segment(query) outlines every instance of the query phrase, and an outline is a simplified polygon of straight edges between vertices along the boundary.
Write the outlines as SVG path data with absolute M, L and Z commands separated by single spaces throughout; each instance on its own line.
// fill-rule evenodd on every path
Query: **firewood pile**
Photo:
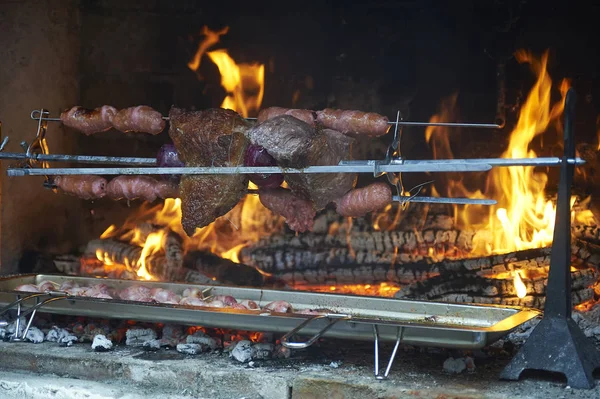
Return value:
M 317 215 L 312 232 L 299 234 L 285 228 L 242 249 L 239 255 L 240 264 L 204 251 L 186 251 L 181 237 L 164 226 L 146 225 L 135 226 L 142 238 L 161 229 L 165 230 L 160 249 L 145 258 L 145 271 L 158 280 L 187 282 L 261 286 L 281 283 L 291 288 L 308 289 L 319 287 L 389 283 L 398 287 L 388 295 L 415 299 L 527 306 L 544 308 L 551 247 L 529 249 L 502 254 L 478 255 L 477 243 L 490 239 L 491 232 L 483 230 L 477 231 L 459 228 L 446 208 L 439 206 L 415 204 L 398 214 L 394 210 L 368 218 L 348 219 L 329 209 Z M 142 250 L 140 246 L 113 238 L 101 238 L 89 242 L 80 260 L 81 264 L 77 274 L 132 279 L 140 278 L 139 272 Z M 594 225 L 575 225 L 572 229 L 572 293 L 574 306 L 592 300 L 596 294 L 594 287 L 599 278 L 598 267 L 600 263 L 600 228 Z M 517 272 L 523 282 L 525 295 L 519 295 L 513 281 Z

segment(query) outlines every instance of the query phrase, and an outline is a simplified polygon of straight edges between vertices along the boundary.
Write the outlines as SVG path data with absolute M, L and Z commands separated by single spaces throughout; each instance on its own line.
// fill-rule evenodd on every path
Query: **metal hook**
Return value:
M 294 349 L 303 349 L 310 346 L 326 332 L 338 322 L 342 320 L 347 320 L 351 319 L 351 315 L 339 314 L 325 314 L 323 315 L 317 315 L 307 319 L 295 328 L 281 337 L 281 344 L 287 348 Z M 290 337 L 295 334 L 311 322 L 318 319 L 321 319 L 326 318 L 330 319 L 328 324 L 322 329 L 305 342 L 288 342 Z

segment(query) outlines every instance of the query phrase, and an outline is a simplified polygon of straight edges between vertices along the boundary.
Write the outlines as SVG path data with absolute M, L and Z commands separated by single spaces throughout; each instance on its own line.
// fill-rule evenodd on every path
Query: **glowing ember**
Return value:
M 378 284 L 351 284 L 327 285 L 302 285 L 294 286 L 295 289 L 314 292 L 327 293 L 332 293 L 354 295 L 388 297 L 393 297 L 399 291 L 401 287 L 394 283 L 383 282 Z
M 515 271 L 515 276 L 513 281 L 514 285 L 517 295 L 519 298 L 523 298 L 527 295 L 527 291 L 526 287 L 521 278 L 518 270 L 516 273 Z

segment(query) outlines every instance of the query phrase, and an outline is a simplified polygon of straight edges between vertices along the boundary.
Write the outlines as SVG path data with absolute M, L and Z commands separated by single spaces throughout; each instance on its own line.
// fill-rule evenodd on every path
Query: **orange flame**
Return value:
M 520 276 L 520 275 L 519 271 L 515 271 L 515 276 L 513 281 L 516 292 L 518 297 L 520 298 L 524 298 L 527 294 L 527 289 L 525 285 Z
M 457 224 L 463 228 L 474 227 L 477 231 L 486 230 L 491 234 L 483 235 L 474 241 L 475 250 L 479 253 L 505 253 L 511 251 L 542 247 L 550 245 L 553 237 L 555 210 L 553 203 L 547 199 L 545 189 L 548 178 L 547 174 L 532 167 L 513 167 L 493 169 L 488 176 L 485 195 L 480 191 L 469 191 L 458 177 L 452 175 L 450 180 L 444 182 L 448 196 L 467 196 L 473 198 L 491 197 L 498 200 L 498 205 L 490 207 L 488 217 L 481 220 L 481 216 L 486 214 L 482 206 L 466 206 L 454 209 Z M 514 55 L 519 62 L 529 64 L 537 79 L 520 110 L 518 121 L 510 135 L 508 147 L 501 157 L 506 158 L 530 158 L 537 157 L 536 152 L 530 148 L 532 141 L 544 133 L 551 125 L 561 130 L 560 118 L 564 108 L 564 98 L 569 87 L 568 80 L 562 80 L 559 90 L 562 96 L 561 100 L 551 103 L 552 81 L 547 71 L 548 53 L 544 53 L 541 58 L 535 58 L 531 53 L 521 50 Z M 448 129 L 441 127 L 429 127 L 426 132 L 426 139 L 437 157 L 453 158 L 448 139 Z M 445 121 L 450 122 L 454 113 L 455 97 L 442 103 L 442 111 L 430 119 L 432 122 Z M 586 211 L 571 216 L 578 219 L 589 220 L 592 212 Z
M 220 36 L 227 34 L 229 30 L 229 26 L 219 31 L 212 31 L 205 25 L 202 32 L 205 36 L 204 40 L 200 42 L 197 50 L 192 60 L 188 63 L 188 67 L 193 71 L 197 71 L 200 66 L 202 56 L 206 53 L 213 63 L 217 66 L 221 76 L 221 85 L 226 90 L 227 94 L 221 105 L 221 108 L 231 109 L 237 112 L 244 117 L 248 117 L 257 113 L 261 106 L 264 94 L 264 74 L 265 68 L 264 64 L 256 63 L 249 64 L 245 63 L 237 64 L 226 50 L 221 49 L 209 52 L 206 51 L 219 42 Z

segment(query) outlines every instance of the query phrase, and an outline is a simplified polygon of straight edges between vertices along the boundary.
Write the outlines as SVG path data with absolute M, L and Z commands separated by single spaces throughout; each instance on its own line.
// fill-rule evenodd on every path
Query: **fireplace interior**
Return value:
M 29 320 L 21 306 L 0 316 L 3 383 L 9 396 L 60 397 L 96 390 L 108 398 L 128 393 L 132 383 L 148 396 L 215 397 L 532 397 L 563 396 L 572 379 L 532 373 L 517 383 L 496 380 L 534 330 L 550 296 L 565 297 L 577 326 L 600 349 L 600 251 L 598 161 L 600 145 L 597 72 L 600 62 L 591 44 L 600 10 L 596 6 L 554 5 L 536 1 L 443 2 L 427 1 L 316 2 L 302 5 L 259 5 L 247 2 L 209 3 L 188 1 L 78 0 L 48 1 L 0 2 L 0 88 L 0 124 L 3 146 L 0 238 L 0 289 L 16 274 L 24 285 L 52 281 L 50 298 L 61 294 L 71 279 L 81 286 L 113 281 L 121 289 L 146 283 L 158 288 L 215 286 L 193 298 L 206 307 L 233 297 L 266 306 L 253 292 L 283 292 L 305 317 L 316 316 L 320 327 L 345 324 L 340 310 L 373 298 L 390 303 L 444 303 L 460 312 L 475 304 L 532 315 L 483 346 L 450 345 L 452 332 L 442 333 L 429 345 L 401 329 L 381 328 L 381 375 L 392 351 L 396 359 L 383 382 L 373 377 L 373 344 L 349 335 L 321 337 L 305 349 L 284 344 L 308 339 L 286 336 L 301 319 L 278 331 L 249 328 L 240 317 L 236 325 L 202 325 L 194 314 L 174 311 L 172 318 L 138 314 L 110 303 L 120 292 L 101 291 L 96 312 L 78 313 L 75 300 L 69 311 L 45 313 L 46 304 Z M 145 104 L 168 117 L 173 106 L 190 111 L 229 107 L 253 124 L 260 111 L 273 106 L 317 111 L 329 108 L 372 112 L 387 116 L 393 125 L 382 137 L 354 136 L 350 157 L 355 160 L 384 160 L 396 135 L 394 121 L 424 122 L 400 127 L 398 155 L 407 160 L 563 157 L 566 99 L 569 88 L 578 95 L 574 121 L 576 155 L 586 162 L 575 168 L 570 201 L 570 258 L 566 269 L 568 290 L 551 292 L 549 279 L 558 204 L 561 167 L 515 166 L 476 171 L 401 173 L 402 196 L 417 195 L 406 203 L 392 202 L 360 217 L 343 216 L 332 202 L 316 213 L 309 231 L 294 231 L 285 219 L 265 207 L 251 181 L 248 195 L 212 223 L 188 235 L 182 226 L 182 199 L 81 199 L 58 190 L 53 176 L 7 176 L 9 169 L 21 169 L 26 161 L 8 157 L 32 146 L 40 124 L 47 123 L 46 137 L 49 154 L 155 158 L 160 147 L 172 143 L 168 125 L 161 134 L 126 133 L 113 129 L 87 135 L 50 119 L 77 105 L 92 109 L 109 104 L 118 110 Z M 26 165 L 30 168 L 118 167 L 119 165 L 34 161 Z M 380 182 L 392 187 L 399 175 L 358 174 L 356 188 Z M 494 205 L 418 202 L 422 197 L 496 200 Z M 62 376 L 53 394 L 45 390 L 43 380 L 54 374 Z M 425 321 L 435 323 L 446 317 L 431 311 Z M 571 394 L 596 397 L 597 387 Z M 174 306 L 193 312 L 193 300 L 179 306 L 180 296 Z

